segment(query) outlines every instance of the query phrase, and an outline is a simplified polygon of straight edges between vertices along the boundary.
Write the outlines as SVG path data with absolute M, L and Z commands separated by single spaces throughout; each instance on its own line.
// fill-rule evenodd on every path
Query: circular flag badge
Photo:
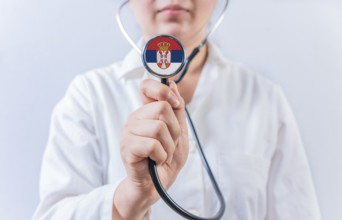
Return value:
M 174 37 L 167 35 L 161 35 L 153 38 L 146 43 L 143 53 L 143 62 L 147 70 L 151 73 L 159 77 L 166 78 L 170 77 L 177 74 L 182 68 L 184 64 L 185 56 L 184 48 L 180 42 Z

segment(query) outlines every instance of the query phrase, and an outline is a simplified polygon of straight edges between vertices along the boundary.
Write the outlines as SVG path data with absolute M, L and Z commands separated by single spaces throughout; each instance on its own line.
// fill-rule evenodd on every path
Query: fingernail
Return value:
M 180 95 L 178 90 L 177 87 L 176 83 L 173 81 L 170 82 L 170 87 L 176 94 Z

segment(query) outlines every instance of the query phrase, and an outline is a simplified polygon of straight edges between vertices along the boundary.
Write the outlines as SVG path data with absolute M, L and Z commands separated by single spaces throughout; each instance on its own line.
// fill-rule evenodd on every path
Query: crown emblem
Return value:
M 159 47 L 160 51 L 168 51 L 170 46 L 170 43 L 166 42 L 161 42 L 156 45 Z

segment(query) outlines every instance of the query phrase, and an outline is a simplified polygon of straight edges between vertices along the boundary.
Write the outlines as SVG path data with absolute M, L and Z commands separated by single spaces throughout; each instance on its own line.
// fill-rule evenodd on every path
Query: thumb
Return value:
M 172 91 L 177 97 L 181 104 L 175 108 L 173 108 L 173 110 L 180 126 L 181 130 L 181 135 L 177 142 L 178 142 L 176 148 L 173 158 L 174 164 L 176 164 L 179 169 L 184 165 L 186 160 L 188 156 L 189 149 L 188 130 L 186 120 L 185 103 L 178 90 L 176 83 L 172 81 L 170 81 L 169 85 Z
M 181 127 L 183 133 L 187 134 L 188 129 L 187 128 L 186 118 L 185 111 L 185 104 L 184 100 L 180 94 L 178 90 L 178 88 L 175 82 L 170 80 L 169 85 L 172 91 L 177 97 L 181 104 L 175 108 L 173 108 L 176 116 Z

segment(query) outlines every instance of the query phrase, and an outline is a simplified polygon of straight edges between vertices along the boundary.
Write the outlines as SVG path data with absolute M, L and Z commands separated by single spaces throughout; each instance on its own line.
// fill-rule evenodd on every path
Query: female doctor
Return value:
M 189 110 L 205 152 L 225 199 L 226 211 L 222 219 L 233 220 L 319 220 L 320 216 L 311 176 L 294 117 L 280 88 L 265 78 L 225 58 L 216 46 L 210 43 L 196 56 L 183 80 L 177 86 L 171 79 L 169 87 L 158 82 L 145 71 L 140 56 L 133 50 L 123 60 L 108 67 L 91 71 L 74 79 L 64 97 L 55 108 L 52 117 L 49 138 L 42 164 L 40 188 L 40 202 L 33 219 L 73 219 L 77 220 L 96 219 L 112 220 L 127 219 L 181 219 L 160 198 L 151 180 L 146 160 L 150 158 L 157 162 L 159 176 L 165 188 L 169 189 L 175 200 L 180 201 L 189 212 L 202 216 L 213 216 L 219 205 L 194 148 L 194 138 L 189 129 L 185 116 L 185 105 Z M 192 51 L 205 37 L 209 20 L 217 2 L 212 0 L 131 0 L 129 4 L 142 31 L 142 45 L 155 35 L 166 34 L 175 36 L 182 42 L 187 52 Z

